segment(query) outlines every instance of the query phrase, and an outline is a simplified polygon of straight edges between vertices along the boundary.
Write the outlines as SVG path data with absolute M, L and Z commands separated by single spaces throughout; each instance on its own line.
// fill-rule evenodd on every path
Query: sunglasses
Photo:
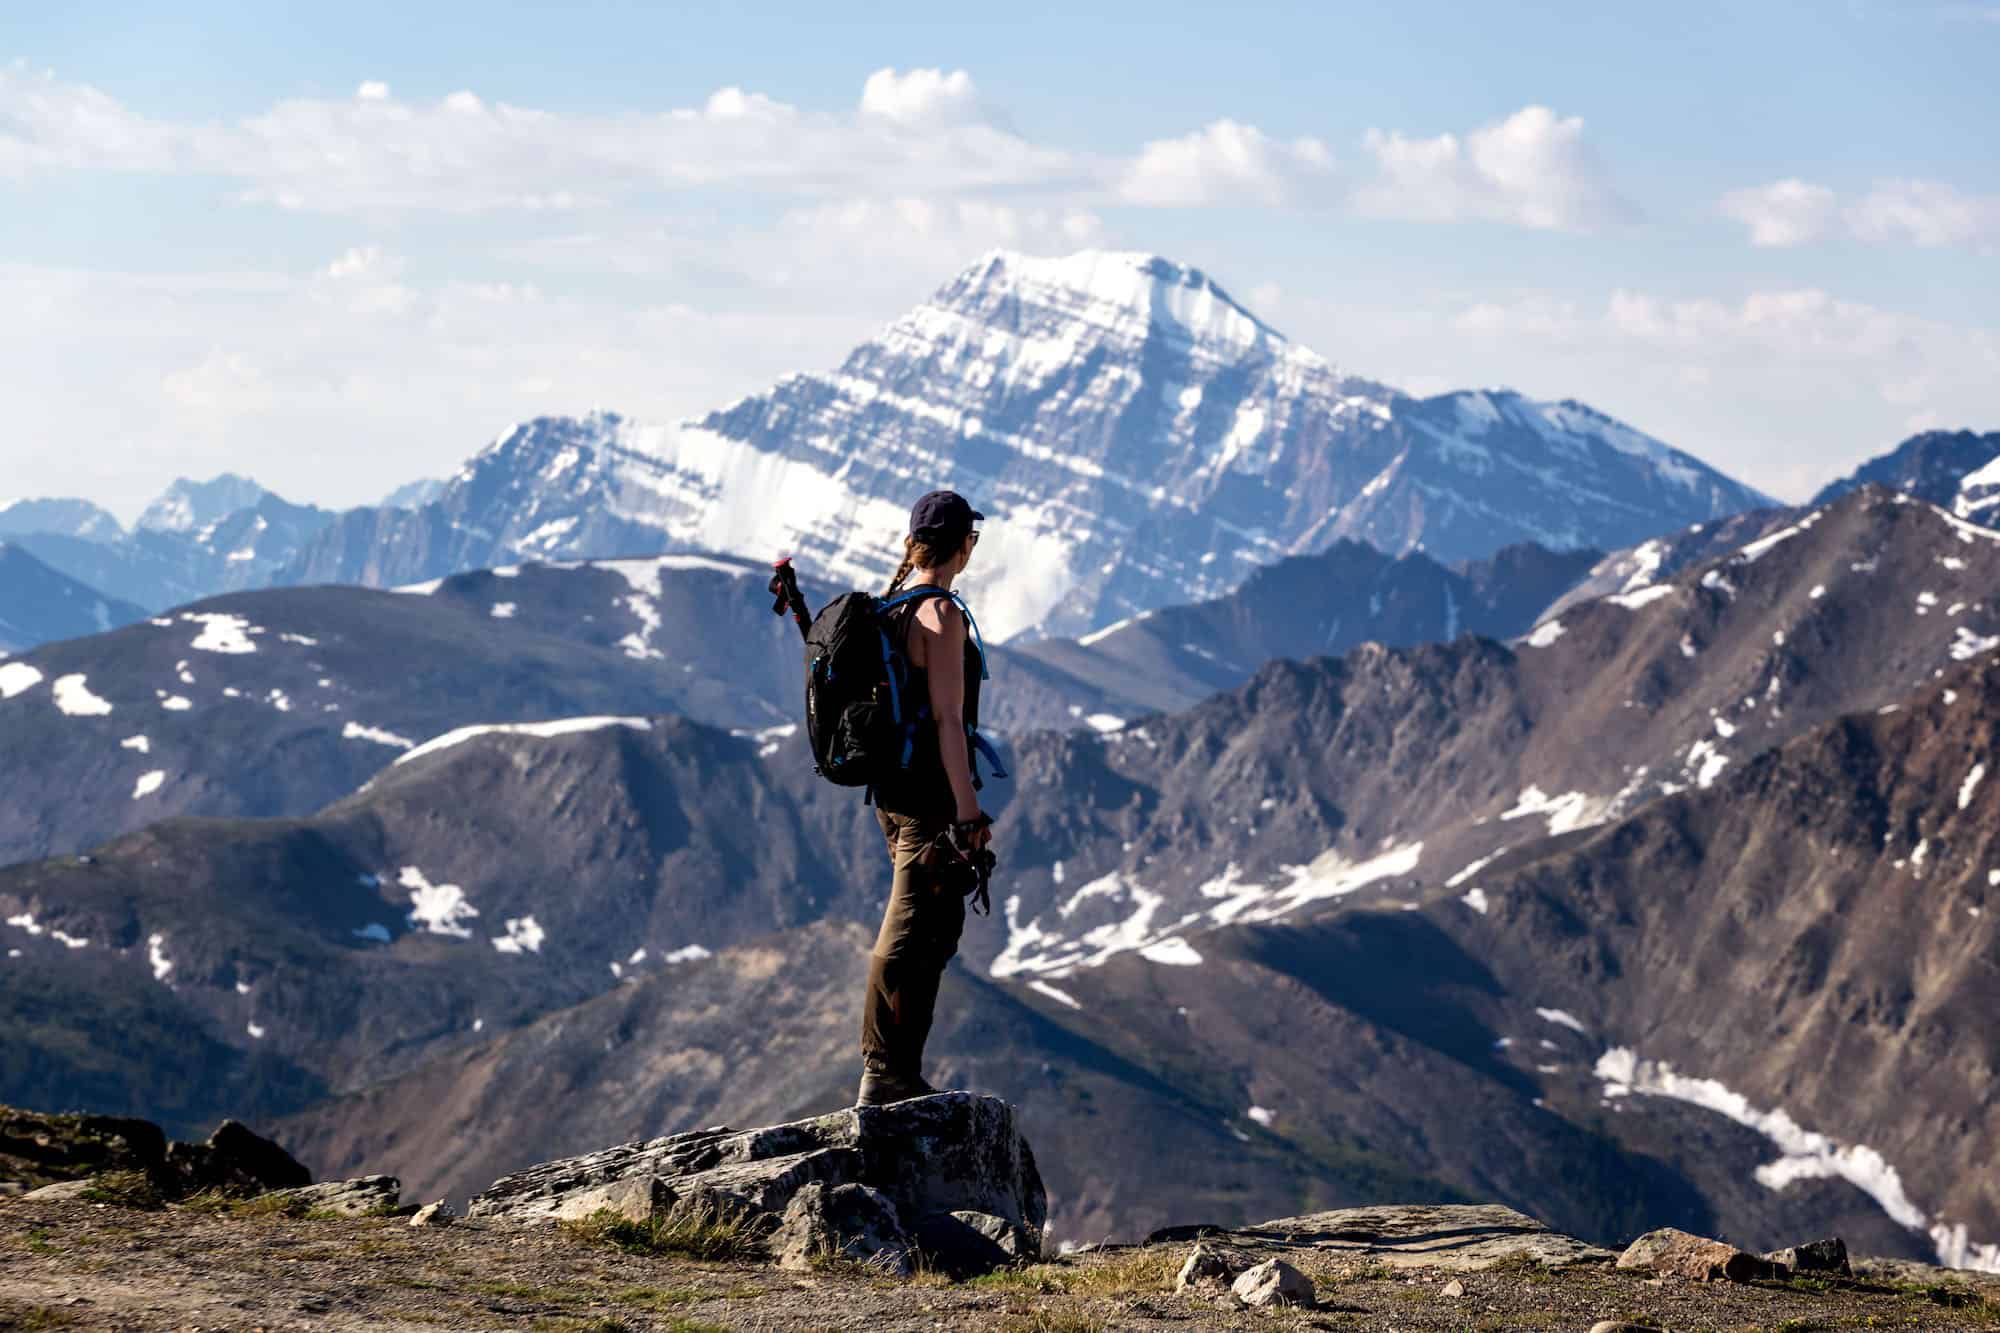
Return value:
M 970 532 L 970 539 L 975 546 L 981 537 L 981 532 L 975 529 Z

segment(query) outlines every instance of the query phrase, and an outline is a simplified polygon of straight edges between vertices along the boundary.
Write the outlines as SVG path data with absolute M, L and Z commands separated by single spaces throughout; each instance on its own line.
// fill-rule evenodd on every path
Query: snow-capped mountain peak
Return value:
M 538 559 L 696 549 L 767 559 L 786 552 L 827 583 L 876 586 L 894 569 L 914 496 L 945 485 L 969 494 L 992 517 L 968 584 L 989 637 L 1083 633 L 1151 608 L 1221 596 L 1259 565 L 1355 536 L 1394 554 L 1421 547 L 1442 561 L 1480 558 L 1516 541 L 1610 549 L 1761 503 L 1763 497 L 1641 433 L 1574 403 L 1541 404 L 1501 390 L 1420 400 L 1342 371 L 1274 331 L 1203 272 L 1150 254 L 1091 251 L 1050 259 L 994 250 L 825 373 L 801 373 L 695 421 L 644 425 L 607 413 L 524 422 L 471 461 L 433 502 L 413 512 L 375 510 L 342 517 L 288 575 L 300 581 L 419 582 L 458 570 Z
M 137 527 L 143 530 L 186 533 L 200 530 L 234 513 L 256 506 L 269 492 L 252 480 L 232 473 L 224 473 L 204 482 L 179 477 L 147 507 L 138 520 Z
M 1082 324 L 1128 325 L 1140 319 L 1155 329 L 1178 331 L 1194 342 L 1242 348 L 1285 340 L 1200 270 L 1145 252 L 1084 251 L 1062 257 L 1044 258 L 998 249 L 989 252 L 943 289 L 925 309 L 944 308 L 982 317 L 1009 299 L 1062 314 Z
M 50 534 L 95 543 L 115 542 L 125 535 L 116 517 L 90 501 L 72 498 L 30 499 L 0 500 L 0 535 Z

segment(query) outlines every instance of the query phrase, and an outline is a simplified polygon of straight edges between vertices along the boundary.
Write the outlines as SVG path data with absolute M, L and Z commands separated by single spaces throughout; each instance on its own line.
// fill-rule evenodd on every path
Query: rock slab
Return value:
M 1395 1268 L 1434 1268 L 1452 1271 L 1480 1271 L 1501 1263 L 1531 1260 L 1551 1268 L 1573 1263 L 1611 1263 L 1616 1254 L 1554 1231 L 1533 1218 L 1501 1205 L 1421 1205 L 1352 1208 L 1274 1220 L 1246 1229 L 1210 1232 L 1217 1242 L 1249 1251 L 1297 1248 L 1352 1257 Z
M 438 1200 L 418 1208 L 409 1220 L 409 1225 L 413 1227 L 443 1228 L 451 1225 L 457 1220 L 457 1214 L 445 1200 Z
M 1722 1242 L 1672 1228 L 1663 1228 L 1638 1237 L 1616 1261 L 1619 1268 L 1642 1268 L 1664 1276 L 1678 1276 L 1700 1281 L 1724 1280 L 1744 1283 L 1783 1277 L 1786 1271 L 1771 1261 Z
M 1013 1109 L 998 1099 L 967 1093 L 948 1093 L 879 1107 L 858 1107 L 790 1124 L 746 1130 L 711 1129 L 621 1145 L 601 1152 L 545 1163 L 503 1178 L 471 1201 L 468 1217 L 538 1223 L 585 1217 L 604 1209 L 635 1221 L 648 1222 L 686 1204 L 770 1219 L 782 1236 L 793 1219 L 796 1233 L 774 1243 L 774 1256 L 784 1260 L 796 1238 L 824 1225 L 838 1228 L 855 1198 L 880 1198 L 893 1211 L 897 1233 L 908 1239 L 923 1229 L 977 1237 L 1010 1258 L 1039 1259 L 1047 1212 L 1046 1195 L 1032 1151 L 1019 1130 Z M 792 1219 L 792 1203 L 815 1184 L 820 1187 Z M 839 1194 L 847 1186 L 865 1187 L 870 1195 Z M 977 1225 L 952 1215 L 981 1214 Z
M 294 1204 L 307 1213 L 322 1213 L 348 1217 L 378 1216 L 395 1211 L 400 1207 L 400 1181 L 394 1177 L 378 1175 L 310 1185 L 271 1193 L 268 1197 Z

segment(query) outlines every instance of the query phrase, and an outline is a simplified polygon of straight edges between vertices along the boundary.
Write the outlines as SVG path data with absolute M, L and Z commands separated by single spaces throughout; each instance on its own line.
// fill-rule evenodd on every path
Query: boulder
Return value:
M 1011 1261 L 1032 1261 L 1040 1258 L 1039 1247 L 1031 1244 L 1031 1238 L 1023 1227 L 1007 1219 L 990 1214 L 960 1209 L 949 1215 L 973 1229 L 990 1241 Z
M 1190 1251 L 1176 1278 L 1175 1291 L 1183 1292 L 1192 1289 L 1229 1287 L 1237 1275 L 1252 1265 L 1252 1261 L 1240 1252 L 1212 1241 L 1197 1241 Z
M 1598 1322 L 1592 1326 L 1590 1333 L 1665 1333 L 1665 1331 L 1652 1326 L 1639 1324 L 1620 1320 L 1606 1320 Z
M 1848 1278 L 1853 1276 L 1846 1245 L 1841 1238 L 1833 1237 L 1775 1251 L 1763 1256 L 1770 1263 L 1796 1273 L 1822 1274 Z
M 439 1228 L 449 1226 L 455 1222 L 457 1215 L 445 1200 L 438 1200 L 420 1207 L 410 1218 L 408 1224 L 414 1227 L 428 1227 Z
M 1007 1103 L 969 1093 L 949 1093 L 877 1107 L 858 1107 L 791 1124 L 746 1130 L 713 1129 L 630 1143 L 592 1154 L 545 1163 L 500 1179 L 471 1202 L 468 1217 L 536 1223 L 583 1217 L 603 1208 L 643 1222 L 661 1216 L 683 1201 L 701 1200 L 723 1210 L 782 1220 L 805 1188 L 819 1184 L 822 1201 L 841 1186 L 865 1186 L 890 1204 L 901 1227 L 939 1214 L 979 1213 L 1011 1229 L 1013 1258 L 1040 1258 L 1047 1198 L 1032 1154 Z
M 826 1185 L 815 1180 L 802 1186 L 790 1199 L 778 1228 L 767 1243 L 781 1268 L 804 1271 L 827 1259 L 844 1259 L 862 1263 L 900 1277 L 914 1272 L 914 1248 L 894 1205 L 881 1191 L 859 1184 Z
M 395 1177 L 376 1175 L 340 1181 L 327 1182 L 272 1192 L 268 1197 L 273 1200 L 280 1200 L 306 1213 L 329 1213 L 347 1217 L 378 1216 L 396 1211 L 400 1205 L 400 1181 Z
M 1018 1236 L 1018 1229 L 1002 1219 L 970 1211 L 954 1213 L 932 1213 L 918 1220 L 910 1231 L 926 1266 L 958 1282 L 1009 1267 L 1018 1256 L 1004 1248 L 994 1232 L 1002 1236 Z
M 1231 1288 L 1234 1295 L 1247 1306 L 1254 1308 L 1270 1306 L 1293 1306 L 1310 1307 L 1316 1303 L 1316 1289 L 1311 1279 L 1294 1267 L 1281 1259 L 1274 1258 L 1255 1265 L 1237 1276 Z
M 259 1135 L 235 1120 L 225 1120 L 204 1144 L 172 1143 L 166 1147 L 162 1172 L 171 1184 L 169 1192 L 179 1198 L 211 1189 L 230 1194 L 251 1195 L 306 1186 L 312 1182 L 311 1173 L 278 1144 Z
M 1771 1279 L 1785 1275 L 1776 1264 L 1721 1242 L 1671 1228 L 1663 1228 L 1638 1237 L 1616 1261 L 1619 1268 L 1644 1268 L 1662 1276 L 1680 1276 L 1700 1281 L 1723 1280 L 1747 1282 Z

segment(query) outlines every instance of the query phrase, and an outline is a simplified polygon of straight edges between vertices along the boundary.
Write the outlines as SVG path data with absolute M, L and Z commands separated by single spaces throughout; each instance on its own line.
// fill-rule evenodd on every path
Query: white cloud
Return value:
M 60 81 L 51 72 L 31 70 L 23 60 L 0 67 L 0 177 L 23 177 L 34 171 L 76 169 L 135 170 L 169 170 L 186 163 L 188 135 L 131 113 L 112 98 L 91 86 Z
M 268 409 L 277 400 L 266 377 L 244 352 L 213 348 L 196 364 L 162 374 L 159 387 L 171 404 L 192 415 L 204 417 L 231 416 Z
M 885 67 L 868 76 L 864 86 L 859 110 L 865 115 L 907 125 L 963 124 L 983 118 L 978 95 L 970 74 L 961 68 L 948 73 L 936 68 L 918 68 L 904 73 Z
M 981 252 L 997 247 L 1040 253 L 1062 253 L 1105 244 L 1107 237 L 1101 218 L 1087 209 L 1000 204 L 979 199 L 904 196 L 886 199 L 854 196 L 786 211 L 774 233 L 734 237 L 739 246 L 725 262 L 746 266 L 759 262 L 759 255 L 782 255 L 775 277 L 805 300 L 805 289 L 833 304 L 871 289 L 883 292 L 885 309 L 913 302 Z M 913 285 L 902 286 L 903 275 L 922 274 Z
M 1633 217 L 1636 210 L 1618 195 L 1584 137 L 1581 117 L 1560 118 L 1546 107 L 1528 106 L 1501 121 L 1471 131 L 1463 139 L 1451 133 L 1416 140 L 1394 131 L 1371 130 L 1364 138 L 1364 149 L 1374 157 L 1380 176 L 1359 188 L 1353 203 L 1363 215 L 1440 222 L 1471 220 L 1499 221 L 1532 228 L 1584 231 Z
M 1119 193 L 1129 202 L 1157 206 L 1189 206 L 1254 203 L 1277 206 L 1292 202 L 1331 173 L 1334 159 L 1325 145 L 1312 137 L 1280 142 L 1255 127 L 1224 118 L 1183 137 L 1148 142 L 1119 183 Z
M 1613 290 L 1599 305 L 1534 291 L 1464 303 L 1440 330 L 1425 329 L 1414 339 L 1459 382 L 1509 382 L 1532 394 L 1580 396 L 1787 499 L 1802 499 L 1847 468 L 1931 422 L 1976 426 L 1992 417 L 1992 384 L 2000 380 L 2000 335 L 1849 300 L 1820 288 L 1762 289 L 1731 299 L 1674 297 L 1633 289 Z M 1378 357 L 1393 378 L 1400 351 L 1384 348 Z
M 1818 240 L 1833 226 L 1837 218 L 1836 197 L 1831 189 L 1796 179 L 1787 179 L 1763 186 L 1729 192 L 1720 200 L 1721 213 L 1750 227 L 1752 244 L 1761 247 L 1790 247 Z
M 1585 229 L 1627 214 L 1583 139 L 1581 120 L 1532 106 L 1466 135 L 1419 139 L 1371 130 L 1364 143 L 1376 170 L 1366 179 L 1343 181 L 1327 143 L 1312 136 L 1281 139 L 1254 125 L 1225 117 L 1187 134 L 1151 140 L 1127 158 L 1032 142 L 995 121 L 967 70 L 883 68 L 866 77 L 857 106 L 846 112 L 809 111 L 737 86 L 722 86 L 697 105 L 660 112 L 555 112 L 485 100 L 468 88 L 434 100 L 403 100 L 379 79 L 362 83 L 351 98 L 289 98 L 232 125 L 184 125 L 148 119 L 96 90 L 13 65 L 0 73 L 0 176 L 57 170 L 115 170 L 204 174 L 235 182 L 238 200 L 296 211 L 384 218 L 405 213 L 570 212 L 653 206 L 659 195 L 724 189 L 822 201 L 971 198 L 1081 214 L 1116 202 L 1155 207 L 1348 207 L 1374 216 L 1495 221 L 1540 228 Z
M 1865 194 L 1842 205 L 1834 189 L 1793 179 L 1725 194 L 1720 205 L 1722 213 L 1750 227 L 1753 245 L 1790 248 L 1842 235 L 1873 244 L 1909 244 L 1929 248 L 1962 247 L 1987 251 L 2000 244 L 2000 196 L 1973 196 L 1947 183 L 1921 179 L 1895 179 L 1876 182 Z
M 2000 240 L 2000 196 L 1972 196 L 1941 182 L 1921 180 L 1893 180 L 1879 183 L 1849 211 L 1849 221 L 1856 235 L 1864 240 L 1881 242 L 1904 241 L 1926 247 L 1965 246 L 1990 247 Z
M 864 88 L 863 108 L 847 114 L 807 112 L 752 90 L 724 86 L 695 107 L 648 113 L 557 113 L 487 101 L 468 89 L 426 103 L 397 99 L 385 84 L 371 80 L 346 99 L 290 98 L 228 127 L 180 125 L 140 117 L 99 91 L 15 64 L 0 70 L 0 176 L 52 170 L 196 171 L 240 182 L 242 199 L 303 211 L 376 214 L 414 210 L 454 213 L 589 208 L 652 191 L 731 187 L 815 194 L 1080 188 L 1088 183 L 1088 163 L 1067 151 L 1033 144 L 976 118 L 976 92 L 964 71 L 879 71 Z

